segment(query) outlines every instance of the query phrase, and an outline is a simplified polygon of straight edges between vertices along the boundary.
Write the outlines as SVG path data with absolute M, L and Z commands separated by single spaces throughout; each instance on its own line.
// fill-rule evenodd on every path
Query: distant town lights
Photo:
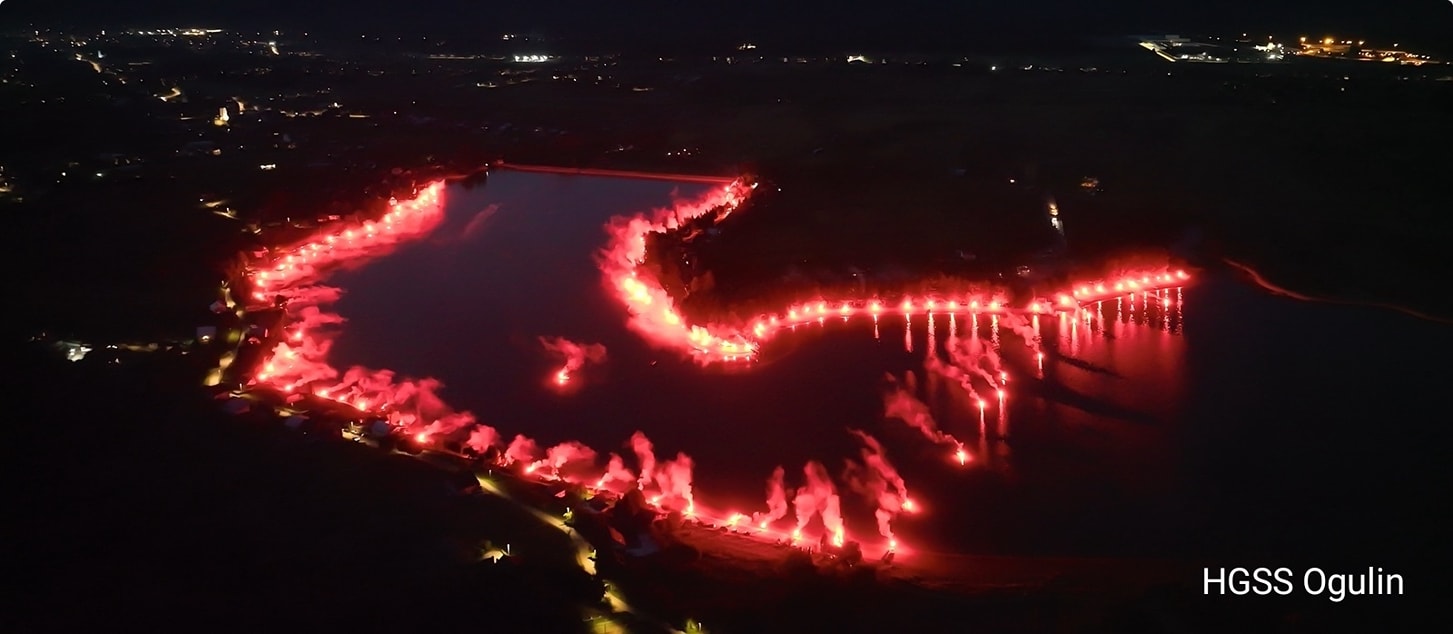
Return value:
M 512 57 L 514 62 L 525 63 L 539 63 L 549 61 L 550 57 L 547 55 L 516 55 Z

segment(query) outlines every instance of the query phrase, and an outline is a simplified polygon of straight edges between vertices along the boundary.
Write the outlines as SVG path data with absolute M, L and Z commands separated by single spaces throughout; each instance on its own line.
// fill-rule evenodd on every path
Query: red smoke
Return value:
M 954 460 L 963 465 L 972 459 L 962 443 L 952 436 L 941 431 L 934 419 L 928 406 L 916 397 L 916 378 L 910 370 L 905 377 L 904 383 L 900 386 L 895 378 L 890 373 L 886 377 L 892 386 L 884 395 L 885 417 L 899 419 L 921 432 L 931 442 L 954 447 Z
M 480 424 L 472 429 L 464 445 L 479 455 L 483 455 L 492 447 L 498 446 L 500 441 L 499 433 L 492 427 Z
M 531 463 L 527 471 L 539 477 L 577 481 L 589 476 L 585 472 L 595 472 L 594 460 L 596 455 L 594 450 L 576 441 L 567 441 L 547 449 L 545 458 Z M 567 463 L 573 467 L 568 474 L 566 471 Z M 534 444 L 526 439 L 532 449 Z M 517 441 L 524 437 L 520 436 Z
M 596 343 L 587 344 L 571 341 L 562 337 L 541 337 L 540 341 L 546 350 L 559 356 L 562 361 L 562 366 L 552 375 L 552 380 L 559 385 L 564 385 L 570 381 L 576 372 L 588 362 L 593 363 L 603 362 L 606 356 L 606 346 Z
M 516 435 L 507 448 L 503 457 L 503 464 L 507 466 L 516 462 L 529 465 L 526 469 L 527 473 L 532 473 L 538 468 L 534 458 L 538 455 L 538 447 L 533 440 L 523 435 Z
M 916 378 L 911 371 L 906 373 L 903 385 L 899 385 L 897 379 L 890 374 L 885 376 L 893 386 L 884 396 L 885 417 L 899 419 L 921 432 L 926 438 L 935 443 L 945 443 L 952 442 L 951 438 L 940 430 L 931 413 L 929 407 L 915 396 Z
M 753 520 L 760 530 L 766 530 L 771 523 L 785 516 L 788 510 L 787 494 L 784 487 L 785 471 L 783 467 L 779 466 L 774 469 L 767 483 L 767 513 L 754 513 Z
M 875 514 L 880 534 L 891 541 L 895 539 L 890 525 L 892 520 L 903 511 L 915 512 L 916 506 L 909 497 L 905 482 L 894 467 L 888 462 L 885 451 L 878 441 L 860 430 L 848 430 L 864 444 L 861 454 L 864 461 L 861 465 L 850 460 L 846 464 L 844 478 L 853 490 L 867 497 L 878 505 Z
M 794 542 L 801 539 L 803 530 L 814 516 L 820 517 L 823 526 L 835 546 L 841 546 L 845 538 L 840 509 L 840 500 L 835 487 L 827 471 L 820 462 L 810 461 L 804 467 L 806 482 L 799 490 L 793 501 L 798 522 L 793 532 Z
M 434 182 L 406 201 L 391 201 L 383 217 L 328 231 L 297 244 L 274 250 L 248 270 L 250 311 L 270 306 L 277 297 L 285 301 L 285 325 L 248 384 L 276 389 L 291 400 L 311 395 L 343 403 L 372 418 L 381 418 L 424 442 L 451 437 L 481 455 L 504 444 L 499 433 L 470 414 L 451 410 L 438 395 L 443 387 L 437 380 L 399 378 L 390 371 L 356 367 L 341 371 L 328 363 L 326 355 L 344 319 L 327 309 L 342 295 L 340 290 L 320 283 L 330 271 L 385 254 L 432 231 L 443 218 L 443 182 Z M 690 353 L 703 362 L 754 358 L 761 343 L 785 327 L 820 321 L 828 312 L 843 319 L 892 311 L 912 315 L 937 313 L 1012 314 L 1002 293 L 908 296 L 897 302 L 873 298 L 822 298 L 740 324 L 689 324 L 658 280 L 643 267 L 647 234 L 678 229 L 684 221 L 707 216 L 718 222 L 740 206 L 749 190 L 736 181 L 691 203 L 612 221 L 608 227 L 609 241 L 598 262 L 607 286 L 626 308 L 631 328 L 655 345 Z M 660 506 L 705 518 L 707 509 L 698 509 L 692 485 L 693 463 L 684 453 L 658 466 L 650 440 L 638 432 L 629 441 L 640 467 L 639 477 L 631 474 L 620 457 L 612 453 L 602 476 L 591 449 L 571 441 L 554 446 L 542 457 L 534 441 L 519 434 L 504 448 L 500 460 L 505 465 L 517 462 L 537 476 L 605 485 L 634 483 Z M 1128 271 L 1105 281 L 1081 283 L 1049 300 L 1034 300 L 1027 312 L 1074 311 L 1082 304 L 1138 291 L 1182 285 L 1189 277 L 1184 271 Z M 797 512 L 796 541 L 812 517 L 818 515 L 834 544 L 844 540 L 839 501 L 832 481 L 820 463 L 810 461 L 804 469 L 807 481 L 792 500 Z M 898 511 L 910 510 L 907 493 L 876 443 L 864 435 L 863 461 L 850 482 L 877 492 L 880 531 Z M 910 374 L 907 387 L 885 397 L 886 414 L 906 421 L 936 443 L 958 444 L 938 429 L 926 407 L 915 398 Z M 562 367 L 554 378 L 565 383 L 587 363 L 603 361 L 604 348 L 556 339 L 541 339 L 546 349 L 561 355 Z M 998 370 L 998 357 L 975 341 L 950 348 L 952 365 L 997 387 L 990 372 Z M 786 515 L 788 494 L 780 466 L 768 482 L 768 512 L 753 516 L 763 534 L 768 534 L 767 524 Z M 733 513 L 730 525 L 742 517 Z
M 688 516 L 695 515 L 695 505 L 692 484 L 694 464 L 691 458 L 684 453 L 678 453 L 676 458 L 660 464 L 654 478 L 658 488 L 658 505 L 667 510 L 681 511 Z
M 723 219 L 743 201 L 747 190 L 737 181 L 718 189 L 714 189 L 695 202 L 678 204 L 672 209 L 659 209 L 650 214 L 614 218 L 608 226 L 609 242 L 599 255 L 599 266 L 607 284 L 629 312 L 629 327 L 655 345 L 690 353 L 702 362 L 747 359 L 755 355 L 756 347 L 739 329 L 731 327 L 689 325 L 674 305 L 674 301 L 658 280 L 642 266 L 646 258 L 646 238 L 648 234 L 675 230 L 683 222 L 716 212 L 716 221 Z
M 644 490 L 652 481 L 656 465 L 656 461 L 653 451 L 653 445 L 643 432 L 637 431 L 629 438 L 629 444 L 637 457 L 640 474 L 637 483 L 637 487 Z
M 615 453 L 610 453 L 605 473 L 598 479 L 595 485 L 595 489 L 604 489 L 613 491 L 617 493 L 623 493 L 624 489 L 608 486 L 615 484 L 623 484 L 633 488 L 636 484 L 636 478 L 625 466 L 622 457 Z

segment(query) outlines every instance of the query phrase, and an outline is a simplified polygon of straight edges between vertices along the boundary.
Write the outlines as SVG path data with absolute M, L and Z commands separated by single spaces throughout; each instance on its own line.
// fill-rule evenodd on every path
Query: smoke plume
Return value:
M 788 511 L 787 493 L 784 486 L 785 478 L 785 469 L 778 465 L 767 482 L 767 513 L 755 513 L 752 520 L 759 528 L 764 529 L 771 523 L 785 516 Z
M 604 362 L 606 355 L 606 346 L 596 343 L 579 343 L 560 337 L 540 337 L 540 341 L 546 350 L 560 358 L 562 365 L 553 376 L 555 382 L 562 385 L 570 381 L 573 377 L 587 362 L 594 363 Z
M 882 446 L 876 439 L 859 430 L 852 429 L 848 430 L 865 445 L 861 451 L 863 462 L 859 464 L 851 460 L 847 460 L 844 478 L 852 489 L 877 504 L 875 516 L 880 534 L 891 540 L 895 539 L 891 527 L 891 521 L 905 510 L 912 511 L 912 505 L 904 480 L 889 462 Z
M 840 507 L 840 499 L 825 467 L 820 462 L 810 461 L 804 467 L 806 483 L 799 489 L 793 501 L 797 519 L 797 526 L 793 537 L 798 537 L 814 516 L 820 517 L 824 527 L 834 544 L 841 545 L 844 533 Z

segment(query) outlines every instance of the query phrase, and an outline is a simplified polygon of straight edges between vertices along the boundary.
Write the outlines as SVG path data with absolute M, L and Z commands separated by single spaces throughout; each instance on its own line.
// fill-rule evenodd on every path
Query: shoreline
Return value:
M 1279 285 L 1269 280 L 1262 274 L 1246 263 L 1224 257 L 1220 261 L 1244 275 L 1255 285 L 1271 294 L 1307 302 L 1344 306 L 1389 310 L 1431 322 L 1445 324 L 1453 324 L 1453 317 L 1444 317 L 1430 314 L 1412 308 L 1384 302 L 1362 301 L 1333 297 L 1307 295 Z

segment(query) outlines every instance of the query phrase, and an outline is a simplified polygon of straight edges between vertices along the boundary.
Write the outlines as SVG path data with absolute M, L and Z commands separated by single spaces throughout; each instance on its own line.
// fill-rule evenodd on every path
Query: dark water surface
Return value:
M 984 553 L 1270 556 L 1392 566 L 1441 546 L 1449 490 L 1440 477 L 1450 421 L 1442 402 L 1453 329 L 1391 312 L 1305 303 L 1270 296 L 1221 272 L 1207 272 L 1193 286 L 1100 306 L 1103 323 L 1045 316 L 1039 324 L 1045 355 L 1041 380 L 1033 352 L 1005 327 L 998 334 L 1011 378 L 1003 421 L 991 393 L 981 435 L 980 415 L 958 387 L 928 379 L 922 368 L 930 330 L 923 316 L 911 320 L 909 353 L 902 316 L 884 316 L 875 334 L 872 320 L 832 318 L 773 340 L 749 370 L 699 367 L 668 352 L 653 350 L 625 327 L 625 310 L 608 296 L 594 263 L 609 217 L 669 204 L 674 192 L 693 196 L 706 186 L 506 172 L 476 190 L 450 189 L 447 222 L 431 236 L 329 281 L 347 290 L 337 309 L 350 321 L 333 350 L 334 365 L 390 368 L 405 376 L 441 378 L 449 404 L 472 411 L 507 437 L 524 432 L 545 446 L 570 438 L 627 455 L 623 442 L 638 428 L 651 436 L 662 458 L 684 450 L 696 460 L 697 497 L 710 507 L 747 512 L 764 510 L 764 481 L 775 465 L 787 466 L 790 487 L 807 459 L 821 460 L 836 476 L 858 447 L 845 428 L 860 428 L 881 439 L 925 512 L 896 522 L 902 540 L 923 550 Z M 963 441 L 977 458 L 966 469 L 901 422 L 882 418 L 885 374 L 914 372 L 943 429 Z M 608 360 L 585 368 L 565 394 L 548 381 L 559 364 L 539 343 L 541 335 L 605 344 Z M 849 534 L 874 535 L 871 505 L 843 489 Z M 939 350 L 950 334 L 950 319 L 939 314 L 932 330 Z M 957 315 L 952 326 L 958 338 L 973 336 L 969 316 Z M 977 335 L 992 341 L 993 323 L 981 315 Z

